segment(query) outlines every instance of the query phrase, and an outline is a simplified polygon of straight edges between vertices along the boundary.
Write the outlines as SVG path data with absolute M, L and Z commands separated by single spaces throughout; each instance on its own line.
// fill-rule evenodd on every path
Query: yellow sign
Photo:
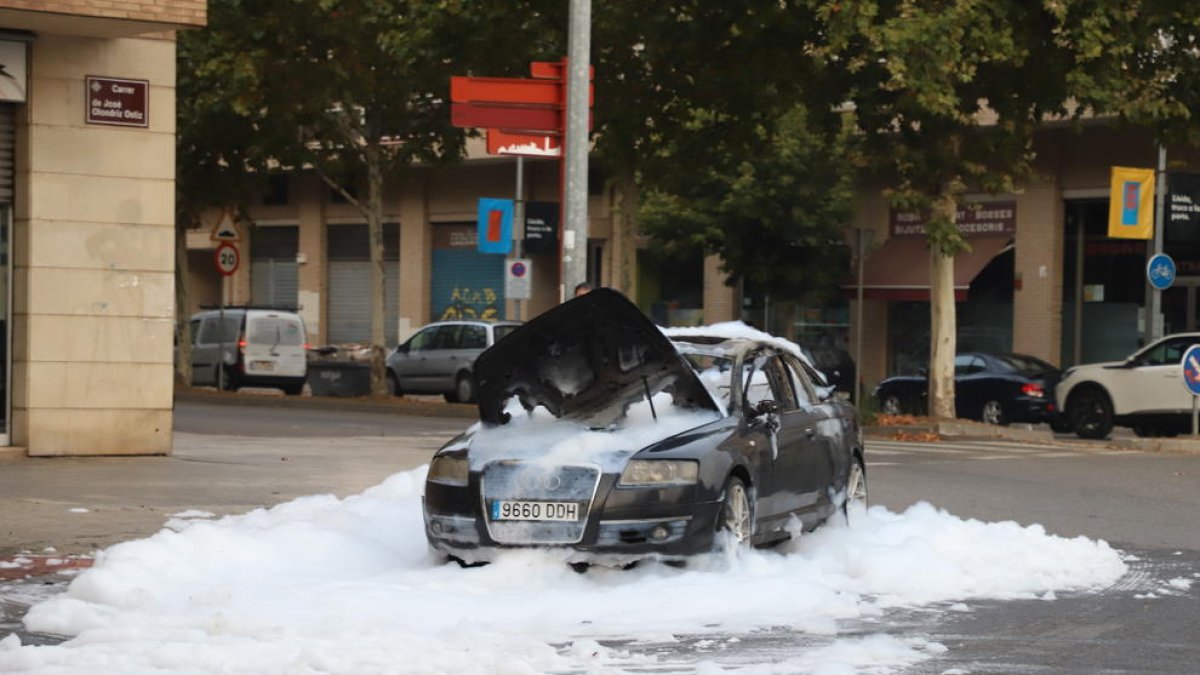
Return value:
M 1136 239 L 1152 239 L 1154 227 L 1154 214 L 1155 173 L 1153 169 L 1145 169 L 1121 167 L 1112 167 L 1111 177 L 1108 237 L 1113 238 Z
M 210 233 L 210 238 L 212 241 L 225 242 L 240 242 L 242 238 L 239 229 L 236 224 L 229 211 L 225 211 Z

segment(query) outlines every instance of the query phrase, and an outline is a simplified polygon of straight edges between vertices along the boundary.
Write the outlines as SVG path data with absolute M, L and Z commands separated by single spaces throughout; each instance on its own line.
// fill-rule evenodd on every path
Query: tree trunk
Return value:
M 376 142 L 371 142 L 365 150 L 368 183 L 367 208 L 367 220 L 370 252 L 371 290 L 371 394 L 387 395 L 384 353 L 385 335 L 385 288 L 384 251 L 382 227 L 383 205 L 382 195 L 384 183 L 381 150 Z
M 955 397 L 954 364 L 956 353 L 956 311 L 954 291 L 954 255 L 947 255 L 935 244 L 931 249 L 931 332 L 928 398 L 929 412 L 932 417 L 951 419 L 955 417 Z M 943 218 L 948 218 L 951 224 L 955 223 L 956 203 L 953 197 L 943 196 L 935 206 Z
M 192 382 L 191 350 L 192 338 L 190 331 L 189 296 L 189 266 L 187 244 L 187 229 L 183 223 L 178 223 L 175 232 L 175 305 L 176 309 L 175 342 L 177 349 L 175 364 L 175 378 L 177 385 L 190 386 Z
M 639 194 L 637 183 L 632 171 L 621 171 L 616 180 L 617 204 L 617 221 L 614 228 L 612 239 L 610 286 L 620 291 L 636 302 L 637 292 L 635 271 L 636 253 L 636 229 Z

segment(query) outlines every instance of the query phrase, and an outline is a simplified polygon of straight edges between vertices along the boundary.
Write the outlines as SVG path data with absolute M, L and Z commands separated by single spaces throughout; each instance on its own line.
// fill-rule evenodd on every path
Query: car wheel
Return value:
M 1068 419 L 1065 416 L 1057 415 L 1050 421 L 1049 426 L 1054 433 L 1063 434 L 1067 434 L 1072 432 L 1072 427 Z
M 737 545 L 749 545 L 750 540 L 753 533 L 753 499 L 742 480 L 732 475 L 728 481 L 724 492 L 725 496 L 722 505 L 718 523 L 718 530 L 728 531 Z
M 842 504 L 842 513 L 847 525 L 850 525 L 851 511 L 864 512 L 868 505 L 868 492 L 865 468 L 861 459 L 855 456 L 848 475 L 845 487 L 845 499 Z
M 1153 425 L 1147 424 L 1138 424 L 1131 427 L 1134 434 L 1138 437 L 1142 438 L 1153 437 L 1157 434 L 1157 430 Z
M 896 416 L 904 414 L 904 407 L 901 400 L 897 395 L 891 394 L 884 397 L 881 402 L 881 410 L 884 414 Z
M 394 372 L 389 371 L 387 375 L 387 387 L 389 395 L 396 396 L 402 396 L 403 392 L 398 379 Z
M 1108 436 L 1113 426 L 1113 414 L 1111 401 L 1104 391 L 1094 386 L 1089 386 L 1073 394 L 1068 404 L 1068 417 L 1075 432 L 1080 438 L 1091 439 L 1102 439 Z
M 1005 414 L 1003 404 L 995 400 L 989 400 L 983 406 L 981 412 L 981 420 L 988 424 L 1004 426 L 1010 423 Z
M 297 384 L 286 385 L 281 388 L 286 395 L 293 396 L 297 396 L 303 394 L 304 382 Z
M 455 393 L 454 395 L 457 401 L 463 403 L 473 403 L 475 400 L 474 383 L 470 373 L 460 373 L 456 380 Z

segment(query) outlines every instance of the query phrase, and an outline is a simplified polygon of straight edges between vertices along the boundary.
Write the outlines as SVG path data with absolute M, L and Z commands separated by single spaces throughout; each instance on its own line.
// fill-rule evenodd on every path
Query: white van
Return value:
M 190 325 L 192 340 L 192 380 L 195 385 L 217 386 L 222 343 L 224 347 L 225 389 L 234 390 L 244 386 L 276 387 L 293 396 L 302 392 L 307 377 L 307 337 L 303 320 L 295 312 L 283 310 L 244 308 L 224 309 L 224 331 L 219 330 L 220 310 L 205 311 L 192 316 Z

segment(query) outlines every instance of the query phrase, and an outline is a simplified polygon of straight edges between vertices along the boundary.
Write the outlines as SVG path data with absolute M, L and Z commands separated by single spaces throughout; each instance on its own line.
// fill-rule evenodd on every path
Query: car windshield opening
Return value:
M 250 321 L 247 339 L 253 343 L 289 346 L 299 346 L 303 344 L 303 338 L 300 326 L 296 321 L 277 317 L 260 317 Z

